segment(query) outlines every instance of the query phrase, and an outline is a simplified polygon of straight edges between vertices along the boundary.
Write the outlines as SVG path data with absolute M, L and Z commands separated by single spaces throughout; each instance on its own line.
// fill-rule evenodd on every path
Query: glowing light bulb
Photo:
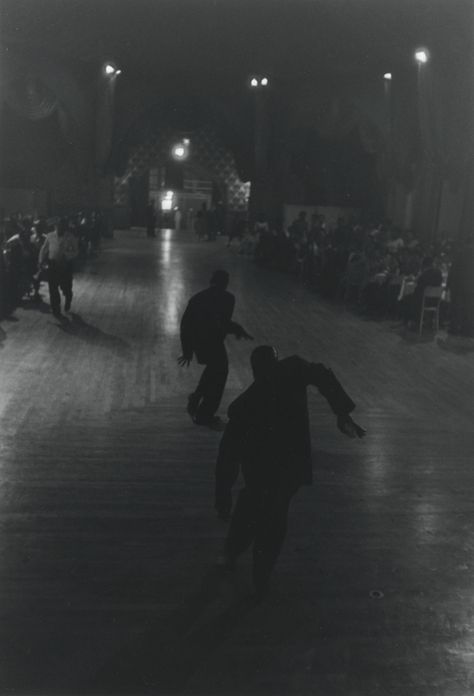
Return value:
M 418 63 L 423 64 L 427 63 L 429 58 L 428 53 L 425 49 L 420 49 L 415 52 L 415 58 Z

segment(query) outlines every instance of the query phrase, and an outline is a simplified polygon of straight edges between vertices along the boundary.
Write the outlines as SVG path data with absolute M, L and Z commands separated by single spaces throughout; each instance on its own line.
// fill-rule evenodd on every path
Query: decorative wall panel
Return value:
M 241 181 L 238 174 L 233 154 L 223 146 L 214 132 L 206 129 L 201 129 L 185 135 L 191 139 L 189 160 L 183 164 L 185 172 L 185 178 L 194 179 L 192 169 L 198 169 L 201 174 L 200 178 L 208 178 L 214 182 L 224 197 L 228 210 L 243 211 L 247 209 L 250 190 L 250 183 Z M 121 206 L 128 206 L 128 182 L 131 176 L 137 176 L 152 168 L 162 166 L 169 161 L 171 146 L 184 135 L 175 132 L 170 129 L 162 129 L 158 132 L 147 133 L 142 144 L 132 147 L 124 176 L 116 178 L 115 189 L 115 204 Z

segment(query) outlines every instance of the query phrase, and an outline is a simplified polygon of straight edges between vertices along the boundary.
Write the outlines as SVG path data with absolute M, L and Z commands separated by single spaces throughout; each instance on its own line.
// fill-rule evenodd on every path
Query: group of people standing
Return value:
M 314 385 L 326 399 L 335 416 L 338 428 L 350 438 L 362 437 L 366 432 L 352 420 L 351 414 L 355 406 L 331 370 L 320 363 L 311 363 L 296 355 L 280 361 L 276 348 L 262 344 L 252 351 L 250 359 L 254 382 L 229 406 L 227 423 L 216 415 L 225 387 L 228 371 L 228 362 L 225 340 L 227 334 L 252 341 L 252 336 L 232 318 L 236 298 L 227 290 L 229 277 L 226 271 L 218 270 L 212 274 L 209 287 L 190 298 L 181 321 L 182 354 L 178 359 L 179 365 L 188 366 L 194 357 L 205 368 L 196 388 L 188 397 L 187 411 L 197 425 L 223 431 L 216 464 L 215 506 L 220 518 L 231 521 L 221 562 L 227 570 L 232 570 L 238 556 L 253 545 L 253 581 L 257 598 L 262 600 L 268 592 L 270 576 L 285 538 L 289 505 L 298 488 L 312 481 L 310 432 L 306 388 Z M 241 471 L 245 483 L 232 513 L 232 489 Z
M 18 214 L 13 215 L 4 223 L 2 251 L 0 259 L 0 282 L 1 310 L 4 315 L 14 310 L 26 295 L 36 301 L 40 301 L 40 284 L 44 281 L 48 283 L 51 309 L 55 316 L 61 317 L 61 305 L 60 292 L 65 296 L 64 311 L 69 311 L 72 299 L 73 272 L 79 262 L 97 255 L 100 250 L 104 221 L 99 211 L 81 212 L 65 217 L 46 218 L 40 217 L 36 219 Z

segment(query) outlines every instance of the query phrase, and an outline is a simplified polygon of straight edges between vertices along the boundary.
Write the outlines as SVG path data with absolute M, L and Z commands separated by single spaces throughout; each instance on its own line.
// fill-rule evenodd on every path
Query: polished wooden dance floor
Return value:
M 0 595 L 0 694 L 143 694 L 381 696 L 467 696 L 474 693 L 474 341 L 426 333 L 422 340 L 400 333 L 391 321 L 372 322 L 318 298 L 293 278 L 259 268 L 222 243 L 198 243 L 185 233 L 164 232 L 154 241 L 135 231 L 117 233 L 98 260 L 76 278 L 72 317 L 62 325 L 41 306 L 18 309 L 15 319 L 0 323 Z M 226 529 L 213 512 L 213 470 L 219 434 L 194 426 L 185 413 L 186 397 L 200 373 L 195 364 L 187 370 L 177 367 L 179 319 L 189 295 L 204 287 L 215 267 L 228 268 L 237 300 L 235 317 L 262 343 L 276 343 L 282 356 L 294 353 L 330 365 L 358 404 L 357 418 L 369 431 L 364 441 L 345 440 L 318 392 L 310 394 L 315 484 L 300 491 L 291 508 L 289 531 L 267 601 L 257 606 L 250 599 L 250 560 L 244 557 L 234 576 L 220 576 L 215 567 Z M 223 408 L 250 380 L 248 361 L 251 344 L 228 339 L 231 368 Z

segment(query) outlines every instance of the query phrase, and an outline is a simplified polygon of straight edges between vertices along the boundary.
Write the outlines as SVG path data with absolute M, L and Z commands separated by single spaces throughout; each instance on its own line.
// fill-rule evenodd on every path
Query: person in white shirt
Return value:
M 40 268 L 47 265 L 47 272 L 51 310 L 54 316 L 61 317 L 61 299 L 59 289 L 63 294 L 65 299 L 64 312 L 70 311 L 73 294 L 72 290 L 73 282 L 73 263 L 78 254 L 78 245 L 76 237 L 68 227 L 68 219 L 61 219 L 54 229 L 48 233 L 39 254 L 39 264 Z

